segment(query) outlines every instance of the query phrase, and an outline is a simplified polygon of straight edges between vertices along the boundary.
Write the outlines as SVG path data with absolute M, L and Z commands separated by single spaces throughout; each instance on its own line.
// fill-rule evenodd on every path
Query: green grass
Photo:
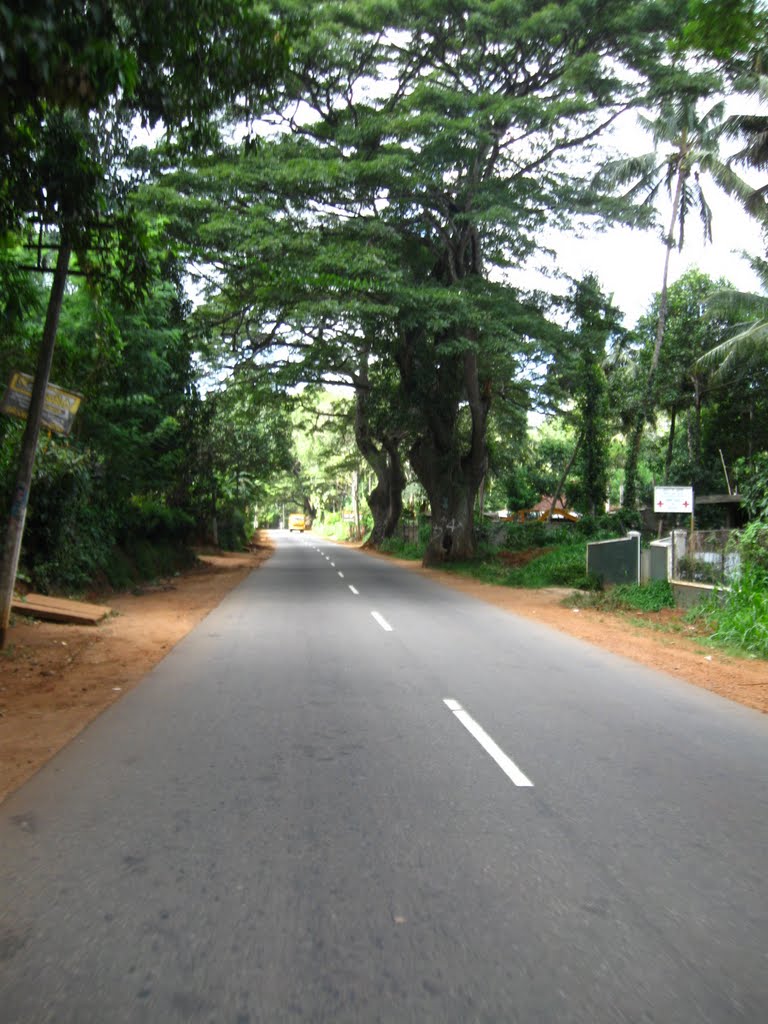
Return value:
M 398 558 L 420 561 L 423 557 L 426 545 L 422 543 L 414 543 L 406 541 L 400 538 L 389 538 L 382 542 L 379 549 L 382 553 L 388 554 Z
M 578 589 L 594 589 L 597 583 L 586 574 L 586 541 L 572 541 L 559 544 L 551 550 L 543 550 L 541 555 L 520 566 L 507 566 L 498 557 L 486 555 L 481 559 L 466 563 L 446 564 L 446 570 L 486 582 L 505 586 L 538 589 L 545 587 L 566 587 Z
M 670 584 L 666 581 L 653 581 L 643 584 L 623 584 L 612 587 L 606 591 L 594 593 L 578 599 L 579 605 L 599 608 L 609 611 L 632 611 L 657 612 L 664 608 L 675 606 L 674 596 Z
M 569 539 L 558 543 L 553 547 L 542 548 L 540 553 L 522 566 L 506 565 L 497 550 L 481 546 L 477 557 L 467 562 L 447 563 L 437 567 L 445 571 L 498 585 L 525 588 L 564 587 L 579 589 L 595 589 L 597 582 L 586 575 L 586 541 Z M 383 553 L 410 560 L 422 560 L 426 543 L 410 543 L 396 538 L 382 542 L 380 549 Z M 542 538 L 551 541 L 551 535 L 542 532 Z
M 712 631 L 710 640 L 716 646 L 755 657 L 768 658 L 768 573 L 753 567 L 747 567 L 742 574 L 741 578 L 733 583 L 730 592 L 723 602 L 717 595 L 692 612 L 692 619 L 704 620 Z

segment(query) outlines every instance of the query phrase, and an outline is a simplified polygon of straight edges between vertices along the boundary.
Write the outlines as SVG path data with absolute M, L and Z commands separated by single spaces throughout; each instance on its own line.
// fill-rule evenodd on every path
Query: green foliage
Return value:
M 569 543 L 572 537 L 570 527 L 548 526 L 544 520 L 537 520 L 524 523 L 509 523 L 505 529 L 504 549 L 512 551 L 525 551 L 540 547 L 548 547 L 562 543 Z
M 711 641 L 716 645 L 737 650 L 757 657 L 768 658 L 768 571 L 753 565 L 746 565 L 723 601 L 716 596 L 698 610 L 698 616 L 707 622 L 712 630 Z
M 757 572 L 768 572 L 768 515 L 763 518 L 753 521 L 739 534 L 737 544 L 742 566 Z
M 188 541 L 195 521 L 188 512 L 182 509 L 169 507 L 161 500 L 155 497 L 146 495 L 136 495 L 129 501 L 121 523 L 120 536 L 123 540 L 132 536 L 155 542 L 167 542 L 182 544 Z
M 533 587 L 543 587 L 547 586 L 570 587 L 589 590 L 594 588 L 596 582 L 589 577 L 586 571 L 586 544 L 580 541 L 564 543 L 517 570 L 511 570 L 507 585 Z
M 554 339 L 552 358 L 547 374 L 546 391 L 550 402 L 573 432 L 573 440 L 563 466 L 572 470 L 563 481 L 562 471 L 547 492 L 553 494 L 559 488 L 568 494 L 569 504 L 582 512 L 594 515 L 603 508 L 608 488 L 607 467 L 609 425 L 608 380 L 605 368 L 609 351 L 619 348 L 623 342 L 625 333 L 621 328 L 621 313 L 602 292 L 594 275 L 586 275 L 574 284 L 562 304 L 569 318 L 569 328 Z
M 657 612 L 665 608 L 675 607 L 674 595 L 670 583 L 664 579 L 640 584 L 621 584 L 610 588 L 603 592 L 592 594 L 586 601 L 591 607 L 597 607 L 610 611 L 632 611 Z
M 60 443 L 52 443 L 38 460 L 32 484 L 32 499 L 29 506 L 22 559 L 33 586 L 45 593 L 55 588 L 82 590 L 107 561 L 115 536 L 116 516 L 105 503 L 93 473 L 92 455 Z
M 540 547 L 550 547 L 562 544 L 569 545 L 575 541 L 602 540 L 625 535 L 628 529 L 636 528 L 636 515 L 625 517 L 619 514 L 607 514 L 596 517 L 582 517 L 577 523 L 554 524 L 550 525 L 544 520 L 536 520 L 523 523 L 511 523 L 506 526 L 504 549 L 511 551 L 525 551 Z M 626 519 L 631 521 L 628 526 Z
M 276 132 L 251 146 L 217 146 L 193 168 L 180 152 L 165 164 L 173 169 L 147 198 L 162 205 L 171 231 L 199 262 L 223 268 L 200 315 L 212 358 L 252 369 L 272 360 L 283 386 L 340 378 L 365 391 L 360 375 L 361 353 L 386 370 L 370 406 L 386 409 L 398 443 L 410 442 L 410 462 L 432 505 L 438 547 L 452 556 L 473 550 L 469 516 L 490 455 L 502 472 L 510 465 L 509 453 L 486 443 L 487 422 L 496 397 L 525 399 L 524 371 L 547 329 L 542 310 L 493 270 L 520 266 L 536 248 L 544 225 L 595 211 L 599 196 L 570 153 L 589 154 L 592 141 L 622 105 L 637 102 L 653 69 L 667 63 L 666 42 L 681 28 L 679 4 L 602 2 L 598 19 L 587 0 L 544 7 L 536 0 L 515 3 L 481 0 L 464 9 L 451 3 L 360 5 L 332 1 L 313 10 L 311 27 L 292 53 L 292 71 L 270 114 Z M 598 435 L 586 447 L 585 472 L 595 484 L 586 500 L 592 506 L 604 489 Z M 380 401 L 391 393 L 394 375 L 397 402 Z M 294 11 L 298 5 L 286 0 L 280 9 Z M 301 124 L 294 115 L 303 100 Z
M 220 547 L 225 550 L 236 551 L 242 550 L 251 539 L 253 532 L 251 523 L 242 508 L 230 506 L 224 510 L 220 510 L 217 517 L 218 531 L 218 542 Z
M 123 590 L 142 582 L 170 576 L 194 564 L 195 556 L 188 547 L 168 542 L 152 542 L 139 538 L 131 538 L 125 546 L 114 547 L 96 577 L 96 582 L 106 581 L 113 590 Z
M 713 585 L 722 585 L 724 581 L 723 572 L 720 564 L 707 562 L 692 555 L 680 557 L 676 562 L 676 575 L 679 579 L 691 582 Z
M 768 520 L 768 452 L 763 451 L 757 453 L 750 458 L 742 458 L 735 463 L 734 472 L 739 484 L 739 489 L 744 498 L 745 504 L 750 514 Z
M 284 70 L 288 51 L 287 33 L 260 4 L 245 4 L 232 0 L 157 0 L 150 5 L 132 0 L 40 0 L 1 0 L 0 11 L 4 42 L 0 49 L 0 163 L 4 173 L 0 189 L 0 228 L 12 226 L 42 203 L 49 216 L 42 222 L 58 224 L 86 221 L 86 211 L 98 214 L 100 161 L 92 159 L 99 148 L 85 142 L 90 124 L 103 117 L 97 131 L 112 149 L 123 147 L 134 115 L 151 126 L 162 120 L 165 128 L 184 128 L 185 144 L 209 140 L 208 117 L 241 96 L 256 103 Z M 56 142 L 51 129 L 58 123 L 72 128 Z
M 382 553 L 388 554 L 398 558 L 409 560 L 422 561 L 427 543 L 423 542 L 416 543 L 405 540 L 401 537 L 392 537 L 382 541 L 379 548 Z
M 761 36 L 759 24 L 760 16 L 759 5 L 753 0 L 689 0 L 690 17 L 683 33 L 683 41 L 688 45 L 702 50 L 721 60 L 728 60 L 737 54 L 747 52 Z
M 80 592 L 102 579 L 117 587 L 139 580 L 165 575 L 188 563 L 190 558 L 188 543 L 194 524 L 192 516 L 182 509 L 170 508 L 159 498 L 135 495 L 121 508 L 114 507 L 94 452 L 59 442 L 51 442 L 37 461 L 24 540 L 23 563 L 26 574 L 35 589 L 45 592 L 57 591 Z
M 521 565 L 509 565 L 497 557 L 487 557 L 480 561 L 476 560 L 446 566 L 450 571 L 499 585 L 528 588 L 562 587 L 592 590 L 598 583 L 586 574 L 586 542 L 571 540 L 550 549 L 543 549 L 540 554 Z
M 714 644 L 763 658 L 768 658 L 768 521 L 763 519 L 755 521 L 739 534 L 735 544 L 741 559 L 739 572 L 731 582 L 728 590 L 719 592 L 695 610 L 692 617 L 705 622 L 712 631 L 710 639 Z

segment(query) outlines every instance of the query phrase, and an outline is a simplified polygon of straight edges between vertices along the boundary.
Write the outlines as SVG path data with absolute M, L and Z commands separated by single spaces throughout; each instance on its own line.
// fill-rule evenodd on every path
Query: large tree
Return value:
M 751 187 L 737 175 L 721 154 L 721 141 L 726 129 L 724 100 L 706 101 L 702 97 L 713 93 L 716 81 L 707 78 L 690 80 L 682 68 L 682 78 L 674 84 L 674 95 L 661 100 L 655 117 L 641 115 L 639 120 L 653 138 L 654 150 L 641 156 L 615 161 L 606 165 L 601 174 L 604 180 L 631 186 L 625 198 L 638 198 L 642 204 L 655 204 L 659 191 L 666 187 L 671 203 L 668 225 L 663 236 L 664 249 L 654 347 L 646 379 L 644 396 L 638 407 L 629 439 L 624 498 L 628 508 L 634 508 L 637 497 L 637 466 L 643 432 L 652 414 L 656 381 L 667 322 L 670 263 L 672 251 L 683 248 L 689 213 L 694 209 L 698 210 L 706 240 L 712 241 L 712 212 L 705 193 L 704 182 L 707 176 L 726 193 L 735 197 L 754 212 L 758 212 Z M 758 213 L 767 216 L 763 207 Z
M 666 38 L 678 28 L 686 4 L 600 4 L 579 0 L 544 7 L 537 2 L 475 0 L 460 6 L 447 2 L 378 4 L 334 2 L 316 9 L 311 32 L 293 51 L 293 74 L 267 122 L 254 125 L 236 160 L 200 169 L 225 201 L 231 217 L 205 212 L 206 260 L 215 267 L 221 332 L 242 350 L 263 352 L 265 345 L 318 341 L 328 314 L 345 321 L 345 333 L 397 368 L 402 399 L 414 431 L 409 460 L 430 498 L 433 531 L 426 560 L 467 557 L 474 551 L 473 510 L 488 465 L 487 428 L 496 382 L 518 374 L 530 348 L 535 315 L 496 273 L 523 266 L 547 221 L 565 222 L 573 211 L 585 212 L 595 198 L 577 159 L 619 112 L 640 99 L 648 76 L 664 58 Z M 188 177 L 187 213 L 200 218 L 199 175 Z M 386 325 L 372 340 L 365 325 L 377 318 Z
M 179 130 L 189 137 L 207 138 L 206 121 L 210 113 L 244 94 L 255 99 L 273 82 L 286 50 L 274 20 L 260 8 L 230 0 L 166 0 L 161 4 L 71 0 L 65 2 L 4 0 L 0 5 L 4 34 L 0 55 L 0 239 L 29 244 L 31 230 L 37 231 L 39 270 L 47 269 L 41 254 L 54 249 L 55 266 L 0 571 L 0 646 L 5 644 L 14 579 L 20 551 L 36 446 L 70 260 L 77 254 L 80 269 L 91 277 L 115 239 L 119 277 L 140 285 L 144 279 L 140 229 L 124 214 L 124 180 L 118 166 L 133 118 Z

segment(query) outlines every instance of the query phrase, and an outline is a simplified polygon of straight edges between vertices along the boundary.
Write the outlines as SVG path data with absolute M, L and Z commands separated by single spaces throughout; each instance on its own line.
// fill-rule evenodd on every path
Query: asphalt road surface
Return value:
M 0 808 L 0 1024 L 346 1022 L 727 1024 L 768 1021 L 768 717 L 462 596 L 383 560 L 302 535 L 282 535 L 272 560 L 233 591 L 161 664 Z

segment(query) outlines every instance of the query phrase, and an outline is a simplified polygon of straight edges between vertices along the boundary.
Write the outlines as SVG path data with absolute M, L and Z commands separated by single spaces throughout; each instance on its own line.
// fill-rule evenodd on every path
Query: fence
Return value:
M 738 554 L 733 548 L 732 539 L 735 533 L 729 529 L 721 530 L 695 531 L 683 535 L 683 543 L 673 545 L 671 578 L 686 582 L 725 586 L 729 584 L 738 571 L 740 560 Z
M 401 517 L 398 526 L 398 534 L 405 543 L 417 544 L 419 540 L 419 534 L 420 524 L 418 520 L 406 519 Z

